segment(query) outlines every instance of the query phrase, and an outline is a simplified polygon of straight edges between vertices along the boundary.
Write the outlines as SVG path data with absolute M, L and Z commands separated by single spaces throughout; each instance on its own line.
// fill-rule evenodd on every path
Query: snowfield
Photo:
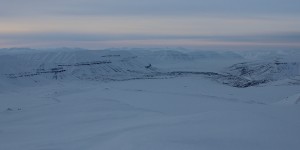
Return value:
M 29 49 L 2 49 L 0 55 L 0 150 L 153 150 L 300 150 L 300 108 L 299 55 L 295 51 L 272 53 L 274 57 L 265 57 L 270 53 L 230 52 L 199 52 L 165 51 L 158 49 L 146 51 L 141 49 L 92 51 L 77 49 L 69 49 L 45 51 L 37 51 Z M 248 84 L 263 80 L 267 81 L 255 84 Z M 232 86 L 238 84 L 250 86 Z

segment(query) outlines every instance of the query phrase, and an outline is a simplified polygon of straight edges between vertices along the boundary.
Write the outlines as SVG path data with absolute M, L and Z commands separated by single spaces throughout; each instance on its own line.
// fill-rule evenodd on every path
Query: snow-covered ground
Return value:
M 177 52 L 134 52 L 112 52 L 108 51 L 104 53 L 90 52 L 94 57 L 79 50 L 71 52 L 47 52 L 48 55 L 36 53 L 32 55 L 30 50 L 26 50 L 24 54 L 7 52 L 0 54 L 1 59 L 0 94 L 0 149 L 7 150 L 115 150 L 158 150 L 162 149 L 179 150 L 289 150 L 300 150 L 300 111 L 299 98 L 300 88 L 299 84 L 289 84 L 291 79 L 298 80 L 297 67 L 292 70 L 290 75 L 285 78 L 279 74 L 282 70 L 277 71 L 278 80 L 245 88 L 239 88 L 220 83 L 211 78 L 196 75 L 174 76 L 165 76 L 147 79 L 142 77 L 158 72 L 179 71 L 204 71 L 221 73 L 234 64 L 250 61 L 244 57 L 240 58 L 230 53 L 222 57 L 206 52 L 202 54 L 184 55 Z M 48 75 L 40 74 L 27 77 L 9 78 L 6 73 L 35 72 L 35 67 L 39 67 L 42 61 L 46 70 L 58 64 L 68 65 L 63 69 L 69 69 L 58 79 L 53 79 Z M 103 58 L 107 61 L 110 56 L 110 69 L 120 68 L 121 72 L 112 72 L 104 66 L 97 67 L 98 58 Z M 119 81 L 105 80 L 99 80 L 104 76 L 126 80 Z M 154 67 L 150 70 L 144 67 L 150 63 Z M 136 53 L 139 59 L 135 60 L 123 58 L 133 58 Z M 76 78 L 84 73 L 86 78 Z M 122 58 L 113 58 L 121 54 Z M 284 68 L 284 76 L 288 73 Z M 86 65 L 80 66 L 84 61 Z M 106 68 L 107 72 L 103 73 Z

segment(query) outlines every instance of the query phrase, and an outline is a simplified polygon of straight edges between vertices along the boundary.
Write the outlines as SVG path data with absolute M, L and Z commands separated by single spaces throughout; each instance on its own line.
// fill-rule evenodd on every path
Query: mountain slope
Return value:
M 143 49 L 123 50 L 117 49 L 95 50 L 71 49 L 66 48 L 62 49 L 47 50 L 17 49 L 8 49 L 0 50 L 0 79 L 4 81 L 16 84 L 24 82 L 28 83 L 51 82 L 54 80 L 64 81 L 85 80 L 94 80 L 99 81 L 140 79 L 159 78 L 167 78 L 187 76 L 198 76 L 205 77 L 223 84 L 235 87 L 241 87 L 241 88 L 260 85 L 271 82 L 277 82 L 279 81 L 287 83 L 298 84 L 300 72 L 300 63 L 296 60 L 279 59 L 253 60 L 246 62 L 247 60 L 242 58 L 241 55 L 234 52 L 221 52 L 201 51 L 187 52 L 157 49 L 148 51 Z M 243 62 L 233 64 L 229 67 L 225 67 L 223 70 L 211 69 L 218 65 L 223 64 L 224 67 L 227 62 Z

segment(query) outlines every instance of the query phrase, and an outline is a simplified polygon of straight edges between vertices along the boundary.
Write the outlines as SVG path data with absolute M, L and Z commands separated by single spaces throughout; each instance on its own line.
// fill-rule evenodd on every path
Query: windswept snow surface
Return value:
M 291 105 L 300 104 L 300 93 L 290 96 L 287 97 L 281 101 L 280 101 L 276 104 L 286 104 Z
M 111 50 L 102 51 L 68 50 L 55 50 L 43 52 L 26 49 L 26 52 L 10 51 L 6 50 L 0 54 L 0 65 L 1 69 L 0 84 L 0 150 L 7 150 L 139 150 L 280 150 L 300 150 L 300 111 L 299 98 L 300 88 L 299 84 L 290 84 L 291 80 L 298 80 L 297 67 L 292 65 L 295 61 L 280 73 L 272 71 L 262 74 L 257 72 L 250 75 L 260 78 L 274 77 L 276 81 L 256 86 L 250 86 L 246 88 L 239 88 L 221 84 L 213 79 L 195 74 L 172 77 L 160 74 L 161 72 L 178 71 L 212 72 L 238 74 L 239 69 L 232 71 L 234 65 L 246 62 L 248 68 L 257 67 L 258 63 L 263 66 L 274 62 L 272 58 L 260 64 L 261 60 L 244 58 L 240 53 L 216 53 L 224 57 L 213 55 L 207 52 L 196 52 L 205 54 L 208 58 L 194 56 L 189 53 L 177 52 L 157 50 L 153 51 L 133 50 L 129 51 Z M 27 75 L 31 73 L 48 70 L 56 67 L 63 64 L 64 72 L 57 78 L 52 77 L 57 73 L 41 73 L 37 75 L 12 78 L 6 74 Z M 109 61 L 112 63 L 99 63 L 103 61 Z M 147 68 L 151 64 L 151 69 Z M 287 74 L 287 78 L 282 77 Z

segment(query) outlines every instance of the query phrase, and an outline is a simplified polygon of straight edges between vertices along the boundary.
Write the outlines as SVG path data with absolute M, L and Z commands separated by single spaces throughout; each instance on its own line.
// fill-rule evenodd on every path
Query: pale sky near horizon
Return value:
M 300 49 L 300 0 L 0 0 L 0 47 L 75 47 L 92 48 L 115 47 L 145 47 L 149 46 L 156 47 L 218 47 L 241 48 L 246 47 L 261 48 L 287 48 Z

